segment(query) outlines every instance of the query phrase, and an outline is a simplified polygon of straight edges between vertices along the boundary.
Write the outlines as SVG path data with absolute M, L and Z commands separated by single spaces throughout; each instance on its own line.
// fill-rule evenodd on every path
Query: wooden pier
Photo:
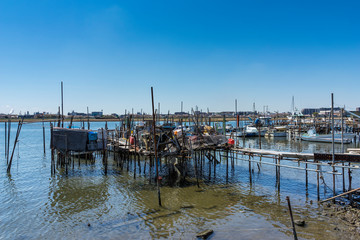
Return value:
M 309 181 L 308 172 L 315 172 L 317 181 L 317 196 L 320 201 L 320 179 L 325 186 L 324 174 L 331 174 L 333 178 L 333 195 L 336 195 L 335 175 L 342 175 L 342 188 L 343 192 L 352 190 L 352 171 L 360 168 L 352 163 L 360 163 L 360 154 L 348 153 L 334 153 L 330 154 L 318 153 L 308 153 L 288 152 L 249 148 L 242 148 L 237 145 L 238 139 L 228 139 L 226 131 L 226 118 L 224 114 L 221 131 L 217 129 L 218 124 L 212 126 L 211 119 L 204 117 L 199 114 L 188 115 L 185 119 L 179 118 L 180 128 L 175 129 L 175 124 L 168 116 L 161 126 L 156 124 L 160 119 L 160 115 L 155 114 L 153 92 L 152 93 L 153 119 L 144 121 L 142 125 L 135 125 L 133 114 L 126 114 L 125 118 L 119 120 L 119 126 L 114 129 L 108 129 L 106 122 L 105 127 L 94 131 L 90 130 L 90 124 L 88 119 L 88 127 L 86 131 L 84 121 L 81 129 L 71 129 L 72 119 L 68 128 L 64 128 L 64 118 L 59 109 L 58 128 L 51 127 L 51 138 L 52 174 L 56 174 L 56 167 L 65 167 L 67 173 L 70 165 L 74 168 L 75 159 L 85 158 L 91 162 L 95 161 L 97 157 L 101 156 L 105 174 L 107 174 L 109 156 L 120 170 L 133 171 L 134 178 L 140 175 L 149 178 L 149 182 L 156 182 L 158 188 L 159 204 L 161 206 L 160 191 L 161 180 L 163 184 L 176 185 L 189 179 L 196 179 L 196 183 L 199 188 L 201 180 L 209 180 L 216 177 L 217 166 L 226 163 L 226 182 L 228 182 L 229 174 L 229 166 L 234 173 L 236 161 L 249 161 L 249 182 L 253 181 L 252 177 L 254 170 L 252 164 L 256 163 L 259 172 L 262 164 L 275 166 L 276 187 L 280 190 L 281 168 L 286 168 L 305 171 L 305 185 L 307 190 Z M 289 122 L 289 131 L 293 136 L 300 135 L 302 131 L 313 126 L 320 128 L 325 127 L 328 131 L 329 121 L 325 120 L 324 124 L 315 122 L 303 123 L 300 118 L 293 122 Z M 261 125 L 259 121 L 255 121 L 259 132 Z M 346 179 L 345 168 L 347 172 L 348 185 L 345 183 Z M 259 133 L 259 147 L 261 148 L 261 137 Z M 183 125 L 188 122 L 188 126 Z

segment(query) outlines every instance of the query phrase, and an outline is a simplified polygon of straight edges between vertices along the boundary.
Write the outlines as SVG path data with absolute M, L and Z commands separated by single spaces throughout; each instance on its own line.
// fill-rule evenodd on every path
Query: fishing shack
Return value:
M 84 158 L 87 160 L 93 160 L 93 153 L 96 151 L 103 151 L 106 149 L 107 141 L 107 131 L 102 128 L 96 131 L 83 129 L 64 128 L 58 127 L 52 127 L 51 130 L 51 141 L 50 145 L 52 152 L 52 173 L 55 173 L 55 164 L 54 155 L 57 154 L 57 161 L 56 166 L 60 166 L 59 165 L 67 167 L 71 161 L 71 156 L 78 156 L 79 159 Z

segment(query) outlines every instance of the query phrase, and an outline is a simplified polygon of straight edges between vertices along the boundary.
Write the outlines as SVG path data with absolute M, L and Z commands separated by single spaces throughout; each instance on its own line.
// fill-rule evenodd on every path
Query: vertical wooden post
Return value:
M 141 168 L 140 159 L 140 155 L 138 152 L 137 157 L 138 161 L 139 175 L 141 174 Z M 139 138 L 138 133 L 140 132 L 136 131 L 136 139 L 134 140 L 138 140 Z M 138 145 L 140 142 L 139 140 Z
M 23 120 L 19 120 L 17 131 L 15 139 L 13 148 L 12 152 L 8 165 L 7 169 L 7 173 L 10 173 L 11 166 L 12 164 L 13 156 L 15 151 L 16 145 L 18 141 L 18 137 L 19 137 L 23 122 L 24 118 L 21 119 Z M 8 154 L 9 156 L 9 153 Z
M 297 237 L 297 236 L 294 222 L 293 217 L 291 206 L 290 199 L 287 195 L 286 199 L 288 203 L 289 212 L 291 220 L 293 233 L 294 239 L 295 240 L 299 239 Z
M 350 161 L 349 163 L 348 173 L 348 177 L 349 185 L 348 190 L 349 192 L 352 188 L 352 179 L 350 165 Z M 352 194 L 349 194 L 349 198 L 351 203 L 352 203 Z
M 61 80 L 61 126 L 63 129 L 64 125 L 64 119 L 63 104 L 63 83 Z
M 134 142 L 135 146 L 133 147 L 135 147 L 134 152 L 134 179 L 136 179 L 136 164 L 137 156 L 136 158 L 137 152 L 137 142 L 136 144 L 137 138 L 135 137 L 135 133 L 134 136 Z
M 344 110 L 342 107 L 341 112 L 341 152 L 344 153 L 344 145 L 343 140 L 344 134 L 343 136 L 344 130 L 344 121 L 343 116 Z
M 226 182 L 228 182 L 228 164 L 229 166 L 228 159 L 229 161 L 228 156 L 228 149 L 226 152 Z
M 157 152 L 156 135 L 156 128 L 155 117 L 154 100 L 153 91 L 153 87 L 151 87 L 152 108 L 153 116 L 153 136 L 154 146 L 154 150 L 156 165 L 156 176 L 157 182 L 158 198 L 159 206 L 163 205 L 161 203 L 160 186 L 160 181 L 158 169 L 158 159 Z M 160 102 L 159 104 L 159 112 L 160 110 Z M 160 115 L 160 112 L 159 113 Z
M 46 154 L 45 143 L 45 131 L 44 120 L 44 116 L 42 119 L 43 136 L 43 148 L 44 156 Z
M 278 162 L 278 166 L 279 164 L 278 169 L 278 192 L 280 192 L 280 168 L 281 170 L 280 165 L 280 159 L 281 159 L 279 155 L 277 159 L 279 160 L 277 160 Z
M 208 177 L 210 182 L 211 178 L 211 162 L 210 158 L 208 158 L 208 162 L 209 166 L 208 174 L 209 176 Z M 208 156 L 210 156 L 210 151 L 209 154 Z M 215 161 L 214 159 L 213 161 Z
M 317 198 L 319 202 L 320 199 L 320 184 L 319 180 L 320 178 L 320 165 L 317 164 L 316 167 L 317 165 Z M 315 162 L 318 163 L 318 161 Z
M 251 164 L 251 157 L 249 154 L 249 176 L 250 186 L 252 183 L 252 179 Z
M 213 164 L 214 170 L 213 168 L 214 174 L 214 181 L 216 177 L 216 164 L 217 166 L 216 157 L 216 150 L 214 150 L 214 158 L 213 162 L 214 166 Z
M 11 118 L 9 118 L 8 121 L 8 127 L 7 142 L 7 150 L 6 148 L 7 154 L 7 162 L 9 165 L 9 155 L 10 141 L 11 137 L 10 139 L 11 131 Z
M 344 110 L 345 109 L 341 108 L 341 153 L 344 153 L 344 145 L 343 140 L 344 134 L 343 136 L 344 132 L 344 121 L 343 116 Z M 344 168 L 345 164 L 346 163 L 342 162 L 342 167 L 343 165 L 342 172 L 342 178 L 343 192 L 345 192 L 345 170 Z
M 332 138 L 332 157 L 333 175 L 333 193 L 334 197 L 336 194 L 335 177 L 335 165 L 334 167 L 335 161 L 335 155 L 334 138 L 334 105 L 333 93 L 331 93 L 331 120 Z M 332 201 L 335 202 L 335 199 Z
M 226 117 L 224 113 L 223 118 L 223 134 L 225 137 L 226 133 Z
M 306 177 L 305 181 L 306 179 L 306 193 L 308 190 L 308 170 L 307 172 L 308 167 L 307 160 L 305 160 L 305 176 L 306 174 L 305 178 Z
M 5 139 L 4 138 L 5 142 L 4 140 L 5 145 L 4 148 L 5 146 L 4 150 L 5 154 L 5 158 L 7 162 L 8 165 L 7 152 L 7 122 L 6 121 L 4 122 L 5 128 L 5 135 L 4 133 Z
M 53 135 L 53 126 L 51 122 L 50 123 L 50 141 L 51 157 L 51 175 L 53 175 L 55 166 L 54 163 L 54 156 L 53 141 L 52 137 Z
M 90 126 L 89 115 L 89 107 L 87 107 L 87 120 L 88 130 L 90 130 Z
M 194 158 L 195 170 L 195 174 L 198 188 L 200 187 L 199 184 L 198 168 L 198 159 L 197 155 L 199 155 L 195 152 L 194 156 L 193 160 Z
M 259 123 L 258 129 L 259 143 L 259 149 L 261 149 L 261 128 Z

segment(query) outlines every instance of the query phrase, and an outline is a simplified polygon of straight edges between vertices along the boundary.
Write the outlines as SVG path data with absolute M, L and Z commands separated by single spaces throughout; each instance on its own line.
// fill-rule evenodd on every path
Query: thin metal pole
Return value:
M 153 91 L 153 87 L 151 87 L 151 92 L 152 104 L 153 122 L 153 134 L 154 140 L 153 138 L 154 144 L 154 152 L 156 164 L 156 172 L 157 186 L 158 196 L 159 206 L 163 205 L 161 203 L 160 186 L 160 180 L 158 170 L 158 159 L 157 152 L 156 135 L 156 131 L 155 126 L 156 128 L 155 117 L 154 100 Z M 159 110 L 160 108 L 160 102 L 159 104 Z

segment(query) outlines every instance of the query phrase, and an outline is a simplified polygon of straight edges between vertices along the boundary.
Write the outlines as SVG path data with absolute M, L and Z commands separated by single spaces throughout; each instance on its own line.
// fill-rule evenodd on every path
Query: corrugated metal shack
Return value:
M 86 160 L 94 160 L 93 155 L 94 151 L 98 151 L 102 152 L 104 157 L 107 155 L 103 153 L 105 153 L 107 144 L 107 131 L 101 128 L 96 131 L 83 129 L 74 129 L 68 128 L 53 127 L 51 130 L 51 139 L 52 161 L 52 173 L 55 173 L 55 163 L 58 167 L 60 165 L 66 167 L 66 171 L 69 164 L 74 165 L 74 157 L 77 156 L 80 163 L 80 157 Z M 56 153 L 57 159 L 56 164 L 54 156 Z M 103 164 L 107 165 L 106 160 Z
M 103 129 L 99 129 L 96 133 L 96 131 L 81 129 L 74 129 L 54 127 L 52 133 L 52 148 L 59 151 L 65 152 L 72 151 L 77 152 L 81 152 L 96 151 L 104 149 L 106 145 L 106 131 Z

